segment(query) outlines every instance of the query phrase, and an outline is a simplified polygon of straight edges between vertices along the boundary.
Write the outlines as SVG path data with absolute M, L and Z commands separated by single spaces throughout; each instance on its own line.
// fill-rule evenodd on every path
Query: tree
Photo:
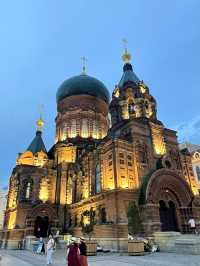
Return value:
M 128 219 L 128 233 L 133 236 L 134 235 L 136 236 L 142 233 L 142 224 L 141 220 L 138 206 L 136 206 L 135 202 L 130 202 L 128 207 L 128 211 L 127 215 Z
M 87 235 L 89 238 L 90 240 L 94 229 L 95 221 L 94 216 L 95 218 L 95 213 L 91 207 L 90 211 L 87 210 L 82 213 L 81 221 L 82 233 Z

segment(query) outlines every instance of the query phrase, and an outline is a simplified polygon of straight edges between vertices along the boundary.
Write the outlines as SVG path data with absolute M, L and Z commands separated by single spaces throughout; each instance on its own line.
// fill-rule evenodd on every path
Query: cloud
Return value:
M 189 121 L 185 121 L 182 123 L 173 127 L 177 132 L 179 141 L 181 142 L 188 141 L 193 143 L 194 144 L 200 144 L 200 116 L 198 116 Z

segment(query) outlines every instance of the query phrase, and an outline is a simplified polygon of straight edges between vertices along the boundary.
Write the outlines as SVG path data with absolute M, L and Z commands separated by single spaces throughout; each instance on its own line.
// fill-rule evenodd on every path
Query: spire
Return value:
M 39 108 L 39 118 L 36 122 L 37 128 L 37 132 L 41 132 L 42 134 L 44 123 L 44 122 L 42 118 L 42 112 L 43 106 L 42 104 Z
M 124 52 L 122 56 L 122 60 L 123 60 L 125 64 L 130 63 L 131 58 L 131 54 L 129 53 L 128 52 L 127 47 L 127 43 L 128 43 L 126 39 L 125 38 L 121 41 L 123 41 L 124 47 Z
M 124 47 L 124 52 L 122 56 L 122 58 L 124 62 L 123 70 L 123 74 L 120 81 L 118 85 L 119 87 L 123 87 L 126 83 L 130 82 L 136 85 L 138 84 L 140 80 L 139 79 L 135 73 L 134 74 L 133 68 L 130 62 L 131 58 L 131 54 L 128 52 L 127 47 L 127 40 L 125 39 L 123 39 Z
M 27 149 L 27 151 L 31 151 L 33 154 L 33 155 L 37 153 L 38 152 L 44 151 L 42 152 L 47 153 L 47 151 L 42 138 L 41 134 L 42 133 L 38 131 L 37 130 L 36 135 Z
M 82 66 L 82 70 L 81 74 L 84 75 L 86 75 L 86 62 L 88 61 L 84 55 L 82 58 L 81 56 Z
M 44 122 L 42 118 L 42 110 L 43 106 L 40 106 L 40 111 L 39 111 L 40 113 L 39 118 L 36 122 L 37 127 L 36 134 L 36 135 L 27 149 L 27 151 L 31 151 L 34 154 L 38 152 L 43 151 L 45 153 L 47 153 L 47 151 L 42 138 L 42 132 L 44 124 Z

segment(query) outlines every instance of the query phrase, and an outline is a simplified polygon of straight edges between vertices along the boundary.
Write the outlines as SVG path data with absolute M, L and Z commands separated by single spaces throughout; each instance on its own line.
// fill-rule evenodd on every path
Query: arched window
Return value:
M 100 164 L 98 163 L 95 170 L 95 194 L 100 192 L 101 190 L 101 177 L 100 168 Z
M 29 181 L 26 186 L 26 191 L 25 198 L 28 199 L 30 198 L 31 186 L 31 182 Z
M 88 138 L 88 134 L 89 136 L 88 132 L 89 134 L 88 130 L 89 132 L 88 127 L 88 120 L 87 119 L 83 119 L 82 122 L 81 136 L 84 138 Z
M 198 166 L 196 166 L 196 172 L 198 180 L 199 182 L 200 180 L 200 167 Z
M 93 138 L 98 139 L 99 137 L 99 128 L 98 121 L 95 120 L 93 123 Z
M 22 200 L 30 200 L 32 192 L 33 186 L 33 180 L 31 179 L 27 179 L 29 180 L 24 180 L 23 184 Z
M 77 135 L 76 128 L 76 120 L 74 119 L 72 119 L 71 128 L 71 138 L 77 137 L 75 136 Z

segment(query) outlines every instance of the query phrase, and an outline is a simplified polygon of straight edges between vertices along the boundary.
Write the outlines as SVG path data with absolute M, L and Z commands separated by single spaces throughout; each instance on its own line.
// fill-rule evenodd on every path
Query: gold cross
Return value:
M 86 62 L 88 61 L 84 55 L 82 58 L 81 56 L 82 66 L 82 74 L 86 74 Z
M 38 107 L 39 114 L 40 120 L 42 117 L 43 112 L 44 108 L 44 105 L 42 104 L 41 103 Z
M 127 51 L 127 46 L 128 42 L 126 38 L 123 38 L 122 40 L 124 47 L 125 51 Z
M 127 39 L 123 38 L 122 40 L 124 45 L 124 50 L 125 50 L 122 56 L 122 58 L 125 63 L 129 63 L 131 59 L 131 55 L 132 54 L 128 53 L 127 47 L 127 43 L 128 43 Z

